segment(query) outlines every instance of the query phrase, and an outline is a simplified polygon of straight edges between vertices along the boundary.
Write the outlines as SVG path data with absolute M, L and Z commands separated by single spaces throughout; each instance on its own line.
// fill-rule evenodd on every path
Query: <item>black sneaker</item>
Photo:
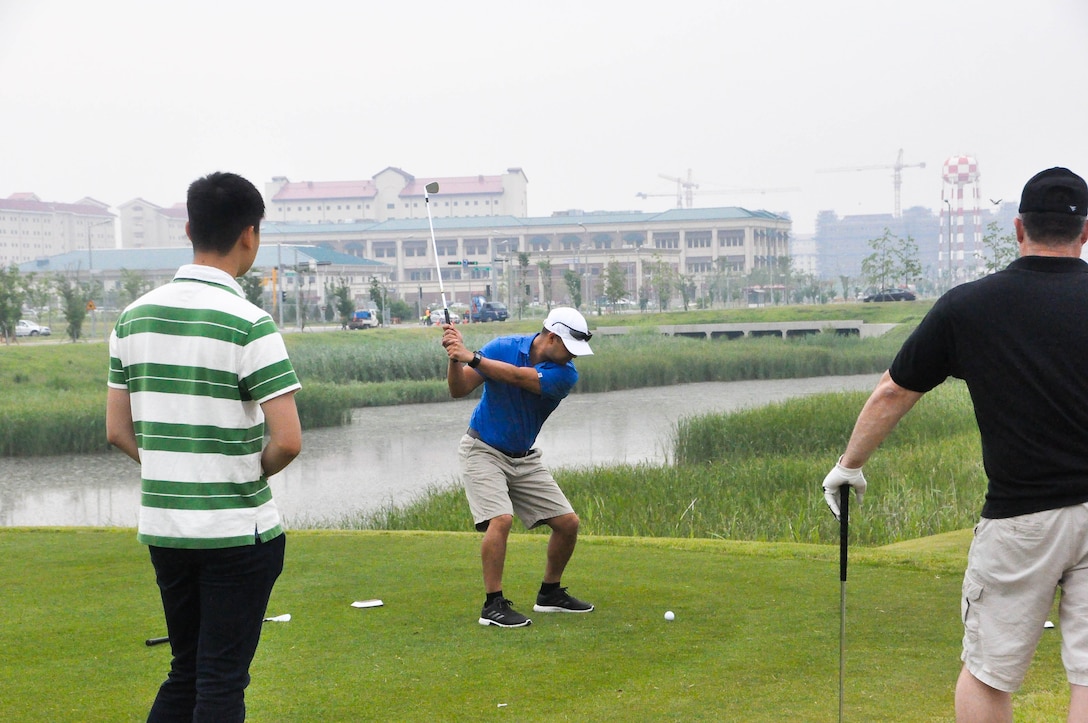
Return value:
M 489 604 L 485 604 L 478 621 L 480 625 L 494 625 L 507 628 L 525 627 L 531 625 L 532 620 L 514 610 L 511 602 L 503 597 L 498 597 Z
M 538 594 L 534 607 L 534 611 L 541 612 L 586 613 L 593 611 L 595 606 L 571 596 L 567 593 L 567 588 L 563 587 L 547 594 Z

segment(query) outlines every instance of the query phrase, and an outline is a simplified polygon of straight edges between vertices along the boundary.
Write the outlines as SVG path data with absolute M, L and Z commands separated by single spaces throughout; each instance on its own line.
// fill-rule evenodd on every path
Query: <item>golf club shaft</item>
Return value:
M 844 721 L 844 692 L 846 649 L 846 592 L 848 557 L 849 523 L 849 500 L 852 487 L 845 485 L 840 488 L 840 613 L 839 680 L 839 722 Z
M 425 204 L 432 243 L 433 251 L 435 256 L 436 268 L 442 301 L 444 314 L 444 320 L 446 324 L 450 324 L 450 315 L 444 291 L 444 287 L 441 270 L 438 258 L 438 253 L 433 224 L 429 203 L 429 189 L 425 188 Z

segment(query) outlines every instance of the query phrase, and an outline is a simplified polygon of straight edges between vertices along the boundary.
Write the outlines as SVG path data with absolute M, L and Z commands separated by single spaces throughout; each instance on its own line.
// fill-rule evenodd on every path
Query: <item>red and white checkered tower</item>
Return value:
M 940 275 L 947 287 L 978 277 L 978 261 L 982 252 L 982 235 L 979 180 L 980 176 L 976 159 L 966 155 L 949 157 L 943 164 L 942 198 L 946 205 L 941 210 L 941 241 L 939 248 Z M 964 188 L 969 185 L 973 186 L 970 225 L 967 224 Z

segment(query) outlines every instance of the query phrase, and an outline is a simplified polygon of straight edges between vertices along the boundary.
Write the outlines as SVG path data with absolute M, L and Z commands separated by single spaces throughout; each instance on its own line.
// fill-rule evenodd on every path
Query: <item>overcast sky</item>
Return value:
M 744 0 L 551 0 L 547 2 L 395 0 L 232 1 L 0 0 L 0 197 L 32 191 L 45 201 L 72 202 L 87 195 L 114 206 L 137 197 L 165 206 L 183 200 L 188 182 L 211 170 L 233 170 L 261 187 L 277 174 L 297 181 L 365 179 L 392 165 L 421 178 L 499 173 L 520 166 L 529 178 L 529 212 L 538 217 L 563 209 L 659 211 L 675 206 L 676 184 L 659 177 L 693 174 L 696 206 L 734 205 L 790 212 L 796 233 L 812 232 L 817 212 L 890 213 L 893 208 L 892 166 L 901 147 L 905 163 L 926 165 L 902 170 L 902 206 L 941 206 L 941 165 L 950 155 L 971 154 L 980 163 L 982 199 L 1015 199 L 1030 174 L 1057 164 L 1088 175 L 1088 3 L 1081 0 Z M 795 192 L 714 193 L 714 189 L 799 189 Z M 825 169 L 883 166 L 888 169 L 821 173 Z M 665 194 L 638 200 L 637 192 Z

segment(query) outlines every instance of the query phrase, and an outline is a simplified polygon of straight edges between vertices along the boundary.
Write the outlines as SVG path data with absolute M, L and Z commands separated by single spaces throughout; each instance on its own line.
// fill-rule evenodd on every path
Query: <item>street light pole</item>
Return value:
M 946 291 L 952 288 L 952 280 L 953 268 L 952 257 L 953 251 L 952 228 L 952 216 L 950 199 L 944 198 L 943 200 L 947 207 L 948 221 L 948 274 Z
M 92 242 L 92 229 L 97 226 L 114 223 L 112 218 L 107 220 L 101 221 L 94 223 L 88 223 L 87 230 L 88 271 L 88 284 L 91 280 L 91 271 L 93 267 Z
M 299 278 L 298 247 L 294 247 L 294 272 L 296 299 L 296 325 L 300 332 L 303 329 L 301 310 L 301 286 Z
M 582 272 L 580 280 L 580 285 L 584 302 L 589 310 L 588 287 L 588 230 L 583 223 L 576 224 L 581 228 L 585 236 L 583 240 L 586 245 L 581 254 L 583 260 L 582 267 Z
M 282 329 L 284 321 L 283 316 L 284 292 L 283 266 L 282 257 L 282 242 L 277 245 L 277 265 L 275 277 L 276 283 L 273 284 L 273 301 L 278 312 L 278 326 Z

